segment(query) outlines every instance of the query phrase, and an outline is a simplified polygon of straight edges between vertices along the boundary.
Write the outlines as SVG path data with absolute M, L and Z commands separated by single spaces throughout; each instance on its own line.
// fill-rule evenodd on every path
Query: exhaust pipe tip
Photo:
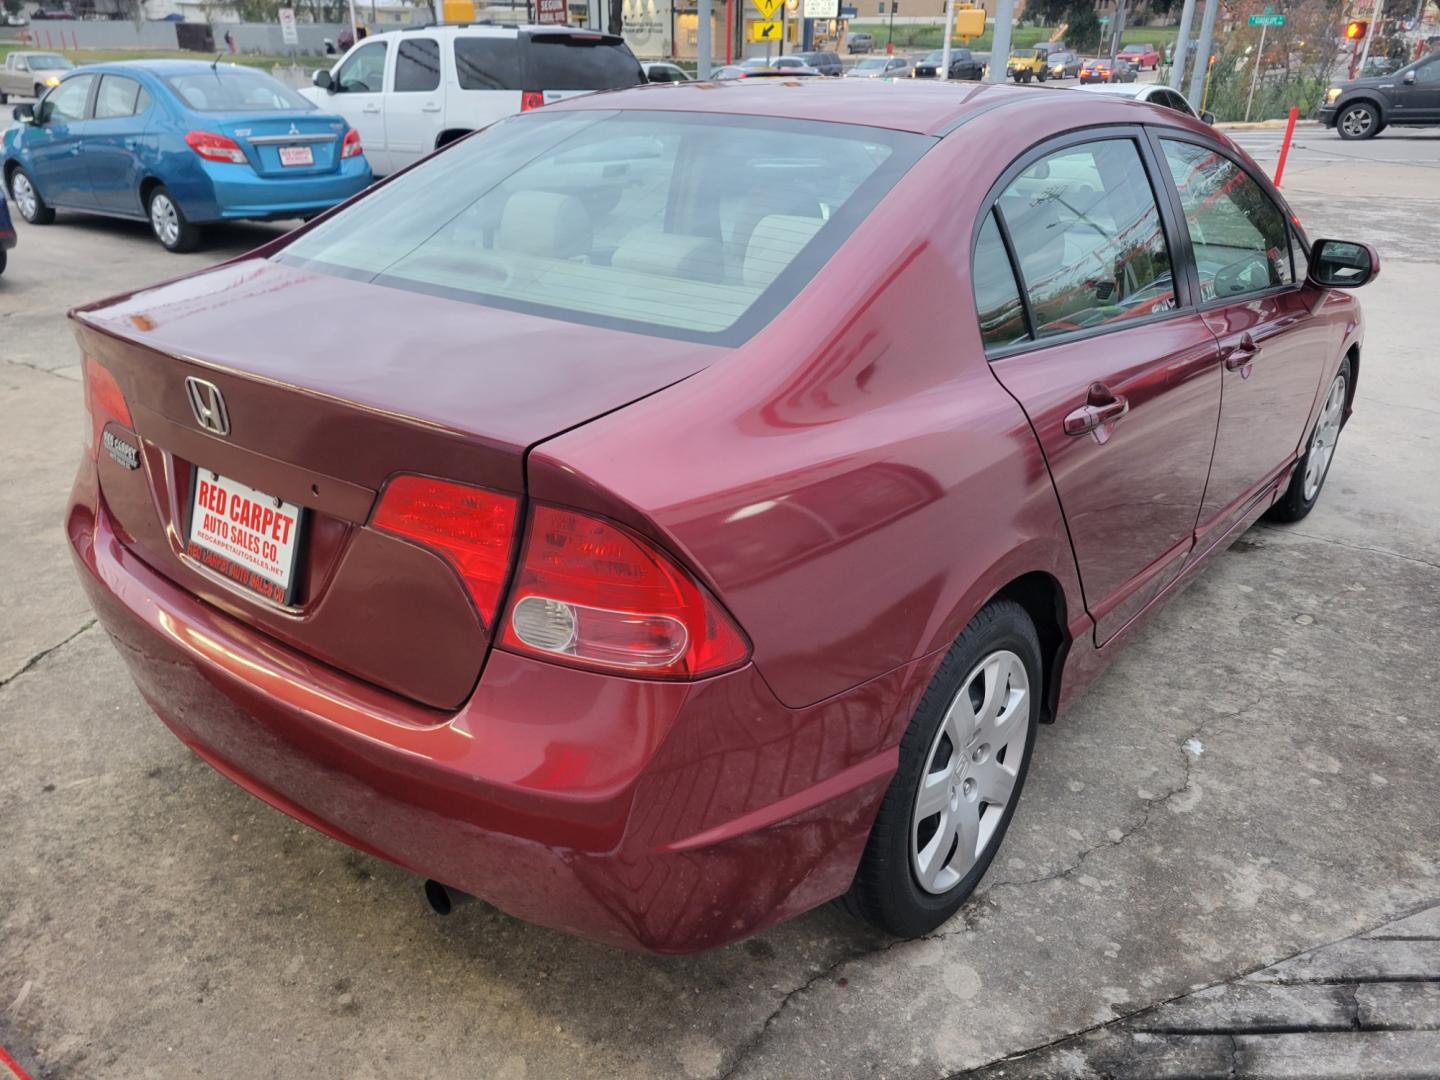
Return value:
M 423 889 L 426 901 L 434 913 L 441 916 L 449 915 L 454 908 L 473 899 L 471 895 L 452 888 L 432 879 L 425 882 Z

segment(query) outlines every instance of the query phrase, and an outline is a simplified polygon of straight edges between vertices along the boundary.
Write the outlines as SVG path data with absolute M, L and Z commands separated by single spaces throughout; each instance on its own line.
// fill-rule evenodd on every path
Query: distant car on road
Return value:
M 867 32 L 849 32 L 846 38 L 846 51 L 851 54 L 860 54 L 872 52 L 875 47 L 875 39 L 873 35 Z
M 642 65 L 649 83 L 670 83 L 692 81 L 692 77 L 682 68 L 675 64 L 667 62 L 647 62 Z
M 237 219 L 285 219 L 317 215 L 366 188 L 373 179 L 357 132 L 336 115 L 323 113 L 278 80 L 251 68 L 194 61 L 165 60 L 99 64 L 74 70 L 35 105 L 17 105 L 13 116 L 20 123 L 5 132 L 0 147 L 0 176 L 26 222 L 49 225 L 59 209 L 148 221 L 157 239 L 172 252 L 195 248 L 203 223 Z
M 1135 68 L 1127 62 L 1117 59 L 1113 62 L 1104 58 L 1086 60 L 1079 73 L 1079 81 L 1082 86 L 1093 83 L 1124 83 L 1137 81 Z
M 845 78 L 860 79 L 870 79 L 910 77 L 911 61 L 907 58 L 896 56 L 877 56 L 864 59 L 845 72 Z
M 8 251 L 16 247 L 17 239 L 9 213 L 8 205 L 2 193 L 0 193 L 0 274 L 4 273 L 8 260 Z
M 1117 59 L 1122 59 L 1133 65 L 1140 70 L 1153 69 L 1159 66 L 1161 56 L 1155 45 L 1150 43 L 1124 45 L 1117 54 Z
M 839 55 L 832 51 L 808 51 L 793 54 L 825 76 L 839 76 L 843 74 L 843 63 Z
M 1389 126 L 1427 126 L 1440 124 L 1440 52 L 1426 56 L 1390 74 L 1338 83 L 1328 89 L 1318 116 L 1324 126 L 1335 128 L 1342 139 L 1351 140 L 1371 138 Z
M 1107 94 L 1155 104 L 1185 115 L 1195 117 L 1208 124 L 1214 123 L 1215 116 L 1210 111 L 1196 111 L 1182 94 L 1161 84 L 1126 83 L 1122 84 L 1097 84 L 1080 87 L 1087 92 Z
M 1054 51 L 1039 45 L 1013 50 L 1007 60 L 1006 75 L 1018 83 L 1028 83 L 1032 81 L 1044 82 L 1049 76 L 1049 58 Z
M 10 96 L 38 98 L 48 89 L 58 84 L 64 75 L 76 67 L 72 62 L 58 53 L 46 51 L 16 51 L 8 54 L 0 68 L 0 104 L 6 104 Z
M 61 9 L 50 9 L 36 8 L 31 13 L 31 18 L 38 21 L 75 21 L 77 16 L 69 11 Z
M 952 47 L 948 77 L 952 80 L 978 81 L 983 78 L 986 64 L 968 49 Z M 919 79 L 938 78 L 943 62 L 943 49 L 936 49 L 914 64 L 912 77 Z
M 1063 79 L 1077 77 L 1083 65 L 1083 59 L 1072 51 L 1066 51 L 1051 53 L 1048 58 L 1048 74 L 1050 79 Z

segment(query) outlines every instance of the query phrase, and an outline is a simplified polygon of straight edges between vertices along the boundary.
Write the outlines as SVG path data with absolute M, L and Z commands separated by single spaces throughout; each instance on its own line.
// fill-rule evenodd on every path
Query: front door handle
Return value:
M 441 111 L 440 103 L 431 101 L 433 102 L 425 102 L 422 106 L 422 110 L 428 112 L 437 112 Z
M 1113 394 L 1101 383 L 1095 383 L 1090 387 L 1086 404 L 1067 414 L 1063 421 L 1064 434 L 1071 436 L 1079 436 L 1094 432 L 1098 441 L 1103 443 L 1110 435 L 1105 427 L 1122 419 L 1129 412 L 1129 401 L 1123 395 Z
M 363 106 L 363 111 L 367 113 L 378 114 L 381 110 L 378 104 L 370 103 Z
M 1261 349 L 1248 332 L 1242 335 L 1238 343 L 1227 348 L 1224 352 L 1224 363 L 1227 370 L 1236 371 L 1248 366 L 1253 363 Z

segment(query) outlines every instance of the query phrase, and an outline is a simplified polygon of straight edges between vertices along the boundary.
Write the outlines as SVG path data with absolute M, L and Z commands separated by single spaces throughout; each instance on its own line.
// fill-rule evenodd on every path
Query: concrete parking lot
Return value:
M 63 314 L 70 306 L 174 276 L 253 247 L 281 226 L 233 226 L 194 256 L 167 255 L 140 225 L 63 216 L 52 228 L 24 226 L 0 290 L 0 851 L 0 1043 L 37 1077 L 299 1076 L 665 1077 L 947 1077 L 982 1068 L 991 1076 L 1085 1076 L 1087 1046 L 1104 1044 L 1110 1075 L 1171 1075 L 1135 1056 L 1158 1006 L 1257 972 L 1306 970 L 1308 951 L 1334 945 L 1348 956 L 1417 934 L 1370 933 L 1440 902 L 1440 736 L 1435 719 L 1440 701 L 1440 365 L 1440 261 L 1429 239 L 1440 216 L 1440 134 L 1392 130 L 1365 144 L 1306 128 L 1288 164 L 1285 187 L 1312 235 L 1372 240 L 1384 259 L 1382 276 L 1362 294 L 1369 326 L 1356 407 L 1318 509 L 1298 527 L 1257 526 L 1157 618 L 1074 712 L 1040 734 L 1022 806 L 990 877 L 959 916 L 927 940 L 897 943 L 825 908 L 715 953 L 675 960 L 625 954 L 529 926 L 475 903 L 442 920 L 425 909 L 416 878 L 314 833 L 245 794 L 190 755 L 148 711 L 81 597 L 61 535 L 60 517 L 83 436 L 77 353 Z M 1285 1075 L 1428 1076 L 1440 1065 L 1440 1004 L 1418 998 L 1405 1057 L 1362 1055 L 1333 1068 L 1312 1055 Z M 1440 945 L 1400 972 L 1367 968 L 1370 983 L 1415 987 L 1440 980 Z M 1263 165 L 1272 164 L 1279 133 L 1247 129 L 1236 136 Z M 1228 1052 L 1189 1076 L 1260 1075 Z M 1348 1021 L 1312 1027 L 1333 1049 L 1356 1036 Z

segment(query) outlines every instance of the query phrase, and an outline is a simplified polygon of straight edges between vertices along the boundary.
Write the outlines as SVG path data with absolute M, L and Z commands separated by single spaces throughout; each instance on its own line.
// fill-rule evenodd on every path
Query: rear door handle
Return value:
M 427 102 L 422 105 L 422 110 L 428 112 L 437 112 L 441 111 L 441 107 L 439 103 L 435 102 Z
M 1227 348 L 1224 353 L 1224 363 L 1227 370 L 1236 371 L 1251 364 L 1259 354 L 1260 348 L 1248 332 L 1242 335 L 1238 343 Z
M 379 105 L 374 103 L 368 103 L 362 107 L 364 112 L 376 114 L 380 113 L 381 109 Z
M 1071 436 L 1079 436 L 1095 432 L 1098 441 L 1103 443 L 1110 436 L 1103 430 L 1105 425 L 1115 423 L 1129 412 L 1129 401 L 1124 396 L 1111 393 L 1103 384 L 1097 383 L 1091 386 L 1086 404 L 1067 414 L 1063 421 L 1064 434 Z

